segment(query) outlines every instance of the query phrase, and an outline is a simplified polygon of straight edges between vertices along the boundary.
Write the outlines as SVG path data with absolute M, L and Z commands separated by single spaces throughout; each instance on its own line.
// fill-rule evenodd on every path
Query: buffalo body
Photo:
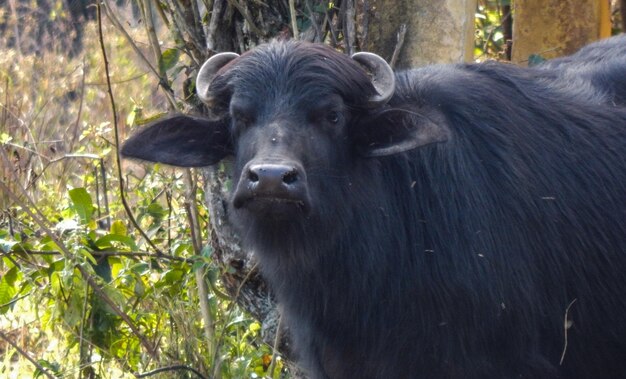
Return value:
M 208 119 L 180 115 L 158 121 L 131 138 L 121 150 L 126 156 L 181 166 L 208 166 L 231 154 L 235 160 L 235 179 L 229 213 L 246 246 L 258 255 L 262 270 L 276 294 L 294 339 L 301 365 L 315 378 L 626 378 L 626 111 L 613 101 L 624 87 L 604 90 L 596 85 L 581 86 L 565 74 L 577 61 L 530 69 L 496 63 L 433 66 L 396 73 L 393 97 L 371 103 L 378 90 L 361 64 L 326 47 L 297 42 L 273 42 L 238 57 L 233 54 L 212 71 L 205 98 L 215 117 Z M 597 45 L 610 55 L 613 48 L 624 50 L 624 38 L 611 45 Z M 626 72 L 625 60 L 614 64 Z

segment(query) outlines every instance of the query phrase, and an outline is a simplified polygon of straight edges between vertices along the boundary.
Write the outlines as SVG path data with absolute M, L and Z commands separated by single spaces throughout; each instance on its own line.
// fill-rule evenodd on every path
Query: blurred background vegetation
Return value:
M 200 107 L 193 95 L 192 72 L 206 55 L 187 29 L 212 24 L 205 9 L 212 9 L 213 1 L 148 1 L 104 3 L 100 24 L 94 3 L 62 0 L 0 0 L 0 378 L 49 377 L 104 378 L 158 377 L 271 378 L 288 377 L 285 360 L 273 352 L 273 342 L 264 337 L 263 325 L 233 301 L 233 294 L 220 279 L 229 268 L 215 262 L 213 248 L 203 243 L 210 240 L 202 172 L 126 162 L 118 162 L 115 146 L 136 128 L 171 110 L 188 111 Z M 475 60 L 510 59 L 511 28 L 514 6 L 510 0 L 479 0 L 475 16 Z M 325 37 L 341 49 L 340 1 L 299 1 L 296 28 L 303 33 L 314 27 L 316 17 L 328 19 Z M 236 22 L 243 23 L 261 2 L 229 0 L 226 4 Z M 294 24 L 287 18 L 268 35 L 289 35 Z M 614 34 L 620 31 L 618 2 L 614 2 Z M 275 11 L 289 15 L 289 8 Z

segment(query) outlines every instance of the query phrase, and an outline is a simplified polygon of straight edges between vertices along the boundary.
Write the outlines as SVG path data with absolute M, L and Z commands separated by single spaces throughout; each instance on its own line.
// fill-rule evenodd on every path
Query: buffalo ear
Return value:
M 232 152 L 231 138 L 228 129 L 228 124 L 226 120 L 220 120 L 214 121 L 201 118 L 183 115 L 177 115 L 153 123 L 134 135 L 122 145 L 121 156 L 183 167 L 200 167 L 213 165 Z
M 450 138 L 451 133 L 445 118 L 439 111 L 409 110 L 400 107 L 398 108 L 389 108 L 367 118 L 366 122 L 361 122 L 355 127 L 354 136 L 358 150 L 364 157 L 377 157 L 393 155 L 405 152 L 435 143 L 447 142 Z

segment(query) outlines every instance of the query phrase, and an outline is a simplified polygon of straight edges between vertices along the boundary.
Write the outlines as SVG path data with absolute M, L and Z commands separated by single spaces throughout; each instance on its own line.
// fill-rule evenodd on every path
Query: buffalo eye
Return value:
M 234 122 L 239 125 L 244 126 L 251 124 L 253 120 L 252 119 L 249 115 L 237 113 L 232 116 Z
M 341 116 L 340 112 L 336 111 L 329 111 L 326 115 L 326 119 L 329 123 L 334 124 L 336 124 L 341 120 Z
M 247 105 L 237 104 L 239 103 L 232 103 L 231 106 L 231 117 L 235 124 L 235 125 L 244 127 L 254 123 L 255 119 L 255 114 L 252 107 Z

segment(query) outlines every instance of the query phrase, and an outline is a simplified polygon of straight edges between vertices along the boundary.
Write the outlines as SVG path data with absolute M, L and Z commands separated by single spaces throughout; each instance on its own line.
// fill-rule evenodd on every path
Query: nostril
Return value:
M 257 173 L 251 170 L 248 173 L 248 179 L 252 182 L 257 182 L 259 181 L 259 177 Z
M 298 179 L 298 172 L 295 170 L 291 170 L 283 175 L 282 181 L 286 184 L 291 184 L 297 181 Z

